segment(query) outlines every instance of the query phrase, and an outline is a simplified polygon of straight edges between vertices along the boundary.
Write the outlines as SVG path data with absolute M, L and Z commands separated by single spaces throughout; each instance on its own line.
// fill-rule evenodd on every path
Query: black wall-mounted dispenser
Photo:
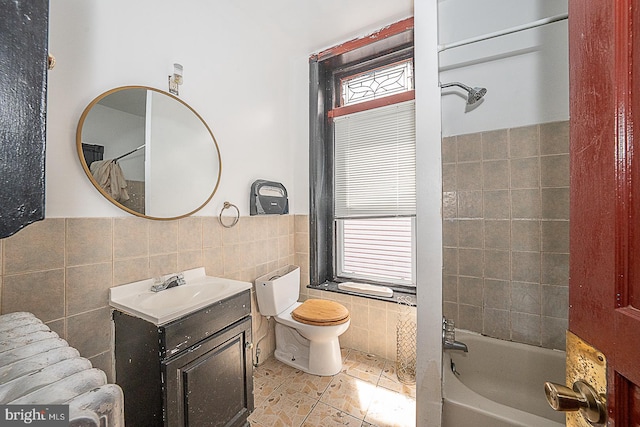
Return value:
M 275 214 L 280 215 L 289 213 L 288 201 L 286 188 L 281 183 L 264 180 L 257 180 L 251 185 L 250 202 L 250 215 L 256 215 Z

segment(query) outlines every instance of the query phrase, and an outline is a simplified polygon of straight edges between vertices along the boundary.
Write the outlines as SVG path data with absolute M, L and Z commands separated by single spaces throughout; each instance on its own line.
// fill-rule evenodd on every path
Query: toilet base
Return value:
M 342 359 L 338 337 L 319 342 L 309 340 L 304 337 L 294 329 L 276 322 L 275 328 L 276 342 L 276 349 L 274 353 L 276 359 L 288 365 L 308 373 L 320 376 L 331 376 L 340 372 L 342 368 Z

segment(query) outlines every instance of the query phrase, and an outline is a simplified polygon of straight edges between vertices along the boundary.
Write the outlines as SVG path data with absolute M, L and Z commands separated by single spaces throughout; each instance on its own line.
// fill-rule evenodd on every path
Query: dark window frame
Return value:
M 414 57 L 413 38 L 413 18 L 407 18 L 365 38 L 353 40 L 342 45 L 329 49 L 311 57 L 309 61 L 309 99 L 310 103 L 309 118 L 309 168 L 310 200 L 309 223 L 310 286 L 316 286 L 336 281 L 334 260 L 335 240 L 333 189 L 333 125 L 330 119 L 331 111 L 339 107 L 340 95 L 340 79 L 352 75 Z M 397 95 L 352 105 L 358 109 L 363 110 L 371 108 L 371 103 L 379 102 L 397 102 Z M 415 293 L 415 287 L 384 284 L 390 287 L 404 292 Z M 412 91 L 401 95 L 406 98 L 414 96 Z

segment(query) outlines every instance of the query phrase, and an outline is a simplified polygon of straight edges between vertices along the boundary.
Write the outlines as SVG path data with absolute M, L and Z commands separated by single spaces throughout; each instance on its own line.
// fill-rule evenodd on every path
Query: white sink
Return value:
M 153 284 L 153 279 L 148 279 L 116 287 L 110 289 L 110 306 L 129 314 L 151 322 L 157 325 L 162 325 L 167 323 L 219 301 L 251 288 L 252 283 L 215 277 L 205 275 L 204 267 L 185 271 L 184 276 L 186 284 L 153 293 L 150 289 Z

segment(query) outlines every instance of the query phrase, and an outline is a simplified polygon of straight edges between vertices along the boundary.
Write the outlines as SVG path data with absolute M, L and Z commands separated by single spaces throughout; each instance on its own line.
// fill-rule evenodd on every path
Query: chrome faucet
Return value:
M 453 320 L 447 319 L 443 317 L 442 331 L 443 349 L 446 350 L 455 350 L 459 351 L 468 352 L 468 348 L 466 344 L 455 340 L 455 329 Z
M 450 342 L 446 340 L 443 344 L 443 348 L 446 350 L 457 350 L 465 352 L 468 352 L 468 348 L 467 345 L 461 342 L 457 341 Z
M 183 273 L 179 273 L 170 277 L 163 281 L 160 278 L 154 279 L 154 285 L 150 289 L 151 291 L 156 292 L 162 291 L 170 288 L 186 284 Z

